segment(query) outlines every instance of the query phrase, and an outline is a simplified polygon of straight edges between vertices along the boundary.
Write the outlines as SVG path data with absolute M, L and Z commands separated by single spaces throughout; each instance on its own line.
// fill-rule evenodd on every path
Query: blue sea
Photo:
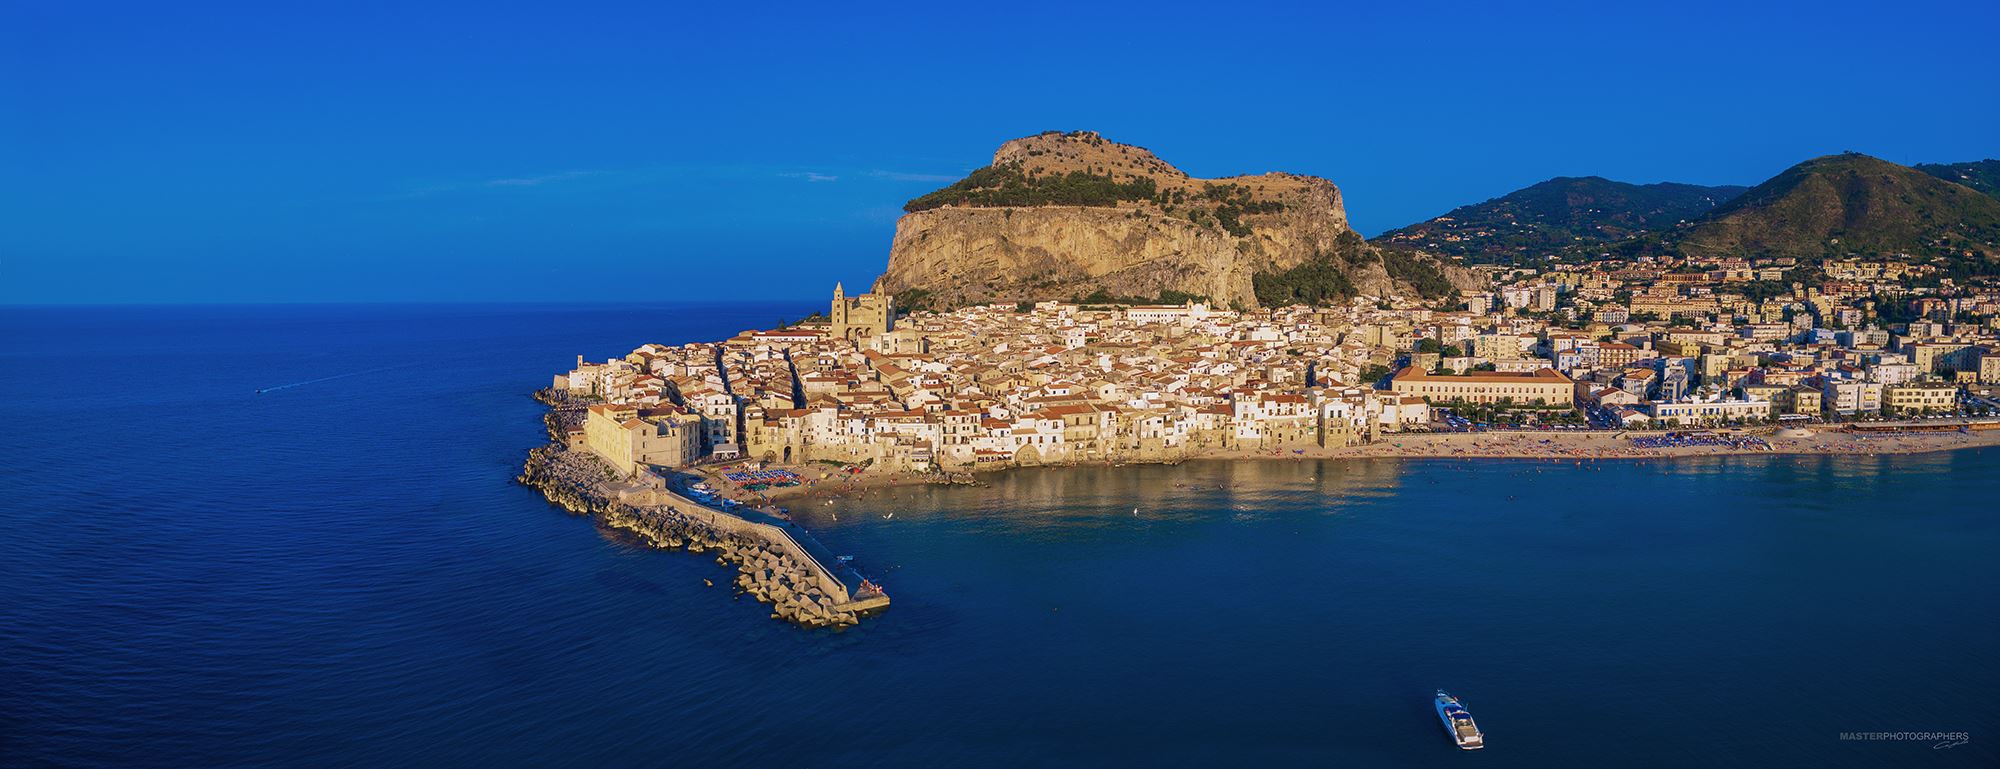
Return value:
M 582 354 L 598 360 L 646 342 L 712 340 L 816 309 L 801 305 L 0 308 L 0 767 L 465 767 L 1990 766 L 2000 762 L 2000 598 L 1992 571 L 2000 545 L 2000 450 L 1899 457 L 1739 457 L 1672 462 L 1274 461 L 1015 471 L 982 488 L 903 488 L 800 511 L 831 549 L 854 556 L 895 598 L 889 611 L 845 632 L 797 630 L 723 587 L 729 572 L 708 557 L 641 549 L 510 480 L 544 433 L 530 393 Z M 1440 686 L 1463 696 L 1487 734 L 1488 749 L 1465 754 L 1450 746 L 1429 704 Z M 1965 732 L 1967 741 L 1843 739 L 1850 732 Z

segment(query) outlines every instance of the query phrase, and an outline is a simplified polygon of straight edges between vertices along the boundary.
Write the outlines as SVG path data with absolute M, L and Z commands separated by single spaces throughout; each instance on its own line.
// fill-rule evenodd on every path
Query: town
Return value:
M 1963 417 L 1954 429 L 1986 428 L 2000 407 L 2000 288 L 1959 284 L 1928 264 L 1851 258 L 1808 267 L 1786 258 L 1710 258 L 1554 264 L 1542 269 L 1482 265 L 1489 286 L 1440 303 L 1363 295 L 1334 306 L 1223 310 L 1197 299 L 1169 305 L 1083 300 L 979 305 L 942 312 L 900 312 L 891 296 L 835 290 L 828 312 L 778 329 L 745 331 L 723 342 L 641 346 L 621 359 L 578 363 L 552 383 L 582 418 L 564 422 L 561 436 L 625 475 L 738 459 L 792 465 L 815 462 L 885 471 L 942 474 L 1035 464 L 1157 462 L 1209 456 L 1282 455 L 1374 443 L 1399 435 L 1444 432 L 1693 430 Z

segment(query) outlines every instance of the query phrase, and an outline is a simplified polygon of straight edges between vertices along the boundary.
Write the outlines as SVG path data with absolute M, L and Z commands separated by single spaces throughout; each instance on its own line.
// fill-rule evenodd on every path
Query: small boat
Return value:
M 1459 747 L 1464 750 L 1483 749 L 1483 736 L 1470 714 L 1459 699 L 1442 690 L 1438 690 L 1435 699 L 1435 708 L 1444 727 Z

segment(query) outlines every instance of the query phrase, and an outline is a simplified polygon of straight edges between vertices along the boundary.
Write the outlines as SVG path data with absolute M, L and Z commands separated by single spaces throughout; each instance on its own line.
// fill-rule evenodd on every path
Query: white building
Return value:
M 1710 424 L 1752 418 L 1769 418 L 1773 407 L 1769 400 L 1714 400 L 1651 404 L 1647 410 L 1653 422 L 1681 425 Z

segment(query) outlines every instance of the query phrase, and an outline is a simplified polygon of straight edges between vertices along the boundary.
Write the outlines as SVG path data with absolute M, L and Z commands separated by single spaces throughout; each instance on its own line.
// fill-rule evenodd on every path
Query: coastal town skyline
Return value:
M 771 616 L 809 628 L 853 626 L 890 605 L 886 588 L 831 555 L 791 512 L 875 489 L 928 484 L 984 485 L 997 471 L 1036 466 L 1117 466 L 1207 459 L 1264 460 L 1407 458 L 1589 462 L 1736 455 L 1903 454 L 2000 447 L 2000 293 L 1990 286 L 1921 285 L 1937 266 L 1861 257 L 1808 266 L 1790 257 L 1693 256 L 1527 267 L 1486 266 L 1478 285 L 1436 302 L 1399 291 L 1314 305 L 1218 309 L 1202 298 L 1151 304 L 1113 298 L 984 304 L 941 310 L 898 310 L 893 296 L 833 289 L 826 311 L 780 327 L 745 330 L 726 340 L 642 345 L 623 356 L 577 363 L 540 392 L 550 444 L 531 452 L 519 480 L 558 504 L 666 548 L 708 552 L 738 567 L 737 588 L 775 607 Z
M 1915 169 L 1854 153 L 1810 159 L 1754 187 L 1634 187 L 1584 179 L 1467 208 L 1368 242 L 1348 228 L 1341 190 L 1325 180 L 1287 172 L 1198 179 L 1151 151 L 1086 131 L 1050 131 L 1004 141 L 990 166 L 907 203 L 883 276 L 866 289 L 834 282 L 824 310 L 713 340 L 651 341 L 613 358 L 576 361 L 543 391 L 551 446 L 527 470 L 568 464 L 571 478 L 615 478 L 616 490 L 579 479 L 560 491 L 598 506 L 675 509 L 674 503 L 619 502 L 627 495 L 673 494 L 693 476 L 716 502 L 783 515 L 762 472 L 783 473 L 782 497 L 815 486 L 815 465 L 839 467 L 839 482 L 969 483 L 978 473 L 1022 466 L 1177 462 L 1201 458 L 1411 456 L 1625 458 L 1717 453 L 1925 451 L 2000 443 L 2000 213 L 1985 163 Z
M 898 312 L 889 296 L 834 291 L 828 310 L 782 328 L 747 330 L 726 341 L 644 345 L 619 358 L 578 362 L 551 385 L 569 416 L 551 424 L 551 438 L 594 455 L 620 477 L 658 485 L 679 468 L 743 460 L 786 465 L 820 462 L 918 478 L 1021 465 L 1174 461 L 1213 456 L 1316 455 L 1356 448 L 1391 454 L 1514 455 L 1508 430 L 1552 436 L 1794 424 L 1797 429 L 1705 443 L 1714 448 L 1842 452 L 1855 445 L 1816 437 L 1806 426 L 1880 420 L 2000 415 L 2000 296 L 1988 291 L 1946 298 L 1915 291 L 1907 309 L 1875 304 L 1894 283 L 1925 268 L 1858 259 L 1828 265 L 1836 282 L 1761 299 L 1746 295 L 1760 282 L 1781 282 L 1799 265 L 1787 259 L 1696 258 L 1535 270 L 1492 268 L 1495 284 L 1437 308 L 1406 297 L 1360 297 L 1330 306 L 1229 310 L 1191 299 L 1177 305 L 1102 301 L 993 304 L 940 312 Z M 1410 451 L 1380 452 L 1386 434 L 1418 442 L 1437 433 L 1468 438 Z M 1558 444 L 1554 454 L 1600 457 L 1657 453 Z M 1963 421 L 1942 422 L 1932 449 L 1962 444 Z
M 2000 520 L 2000 69 L 1989 62 L 2000 3 L 1368 3 L 664 4 L 195 3 L 12 3 L 0 8 L 0 446 L 0 768 L 176 767 L 1174 767 L 1999 766 L 2000 596 L 1989 580 Z
M 342 302 L 347 301 L 645 301 L 647 289 L 549 279 L 573 272 L 671 268 L 692 280 L 726 280 L 733 264 L 763 264 L 758 280 L 737 282 L 741 297 L 815 299 L 835 280 L 859 287 L 874 276 L 902 202 L 981 165 L 995 140 L 1051 129 L 1095 129 L 1134 143 L 1176 149 L 1176 162 L 1204 177 L 1282 169 L 1325 176 L 1346 191 L 1355 229 L 1369 236 L 1558 176 L 1598 175 L 1623 181 L 1750 185 L 1804 158 L 1854 149 L 1904 164 L 1989 158 L 1999 83 L 1973 46 L 1933 45 L 1928 31 L 1993 26 L 1992 8 L 1919 3 L 1813 6 L 1810 14 L 1763 6 L 1548 9 L 1449 4 L 1425 8 L 1250 8 L 1219 15 L 1190 8 L 1041 11 L 978 19 L 948 11 L 794 9 L 784 24 L 712 8 L 669 19 L 649 12 L 548 19 L 492 10 L 303 19 L 280 9 L 197 5 L 104 19 L 69 4 L 8 10 L 22 36 L 0 59 L 28 77 L 0 93 L 0 107 L 23 118 L 0 124 L 0 165 L 13 180 L 0 197 L 21 223 L 0 235 L 0 303 Z M 1852 72 L 1814 66 L 1822 41 L 1865 27 L 1869 65 Z M 1215 65 L 1158 54 L 1172 40 L 1199 42 Z M 988 67 L 955 54 L 966 46 L 1021 55 Z M 1235 118 L 1260 100 L 1287 108 L 1252 121 Z M 1908 120 L 1943 103 L 1958 111 L 1950 120 Z M 1644 41 L 1704 40 L 1700 55 Z M 756 37 L 687 35 L 690 29 L 755 30 Z

